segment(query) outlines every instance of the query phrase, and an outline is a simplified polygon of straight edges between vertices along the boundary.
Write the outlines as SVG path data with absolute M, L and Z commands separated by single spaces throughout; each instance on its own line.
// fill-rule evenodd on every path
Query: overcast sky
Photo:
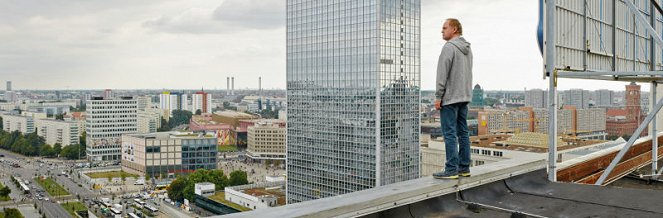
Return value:
M 95 0 L 0 0 L 0 82 L 12 80 L 14 89 L 196 89 L 225 89 L 227 76 L 234 76 L 236 89 L 257 88 L 259 75 L 263 77 L 263 88 L 285 89 L 285 0 L 167 0 L 157 1 L 115 0 L 109 1 Z M 547 81 L 542 79 L 542 59 L 536 43 L 536 28 L 538 16 L 538 0 L 422 0 L 422 89 L 434 89 L 436 62 L 443 42 L 440 38 L 440 27 L 445 18 L 456 17 L 463 23 L 465 38 L 471 42 L 474 54 L 474 82 L 489 90 L 518 90 L 547 87 Z M 572 80 L 560 80 L 560 89 L 578 88 L 623 90 L 625 83 Z

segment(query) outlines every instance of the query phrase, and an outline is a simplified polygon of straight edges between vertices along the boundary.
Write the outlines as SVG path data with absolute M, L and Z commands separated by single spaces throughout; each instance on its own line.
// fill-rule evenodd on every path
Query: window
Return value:
M 146 152 L 149 153 L 157 153 L 162 152 L 159 150 L 161 150 L 159 146 L 149 146 L 147 147 L 146 148 Z

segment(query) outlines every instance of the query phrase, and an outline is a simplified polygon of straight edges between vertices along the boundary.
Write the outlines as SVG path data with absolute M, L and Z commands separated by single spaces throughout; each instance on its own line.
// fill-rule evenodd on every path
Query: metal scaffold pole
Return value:
M 557 108 L 556 78 L 555 67 L 555 15 L 556 5 L 555 0 L 546 0 L 545 11 L 545 21 L 546 25 L 545 30 L 545 70 L 549 80 L 548 101 L 548 116 L 549 136 L 548 147 L 549 151 L 548 160 L 548 180 L 554 182 L 557 180 L 557 172 L 556 168 L 557 156 Z
M 657 124 L 656 118 L 654 118 L 651 123 L 650 135 L 652 138 L 652 171 L 653 179 L 657 179 L 657 174 L 658 147 Z M 654 37 L 652 34 L 650 44 L 650 71 L 656 71 L 656 46 Z M 650 89 L 651 96 L 650 103 L 653 108 L 657 100 L 657 81 L 652 81 Z M 650 25 L 655 28 L 656 14 L 655 7 L 654 3 L 651 3 L 650 8 Z M 657 113 L 657 111 L 650 111 L 650 113 Z

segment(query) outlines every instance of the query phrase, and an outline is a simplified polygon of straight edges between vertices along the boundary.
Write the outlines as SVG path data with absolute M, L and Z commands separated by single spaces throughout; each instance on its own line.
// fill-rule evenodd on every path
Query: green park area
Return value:
M 54 197 L 61 196 L 69 195 L 69 193 L 60 185 L 55 182 L 52 178 L 48 177 L 44 179 L 40 178 L 36 178 L 37 183 L 39 183 L 50 195 Z
M 0 211 L 0 218 L 24 218 L 24 217 L 17 208 L 5 208 Z
M 107 172 L 101 172 L 87 173 L 86 175 L 93 179 L 104 178 L 124 178 L 131 177 L 138 178 L 138 176 L 134 174 L 132 174 L 122 171 L 109 171 Z
M 5 186 L 1 184 L 0 185 L 0 201 L 8 201 L 12 199 L 9 196 L 9 192 L 10 194 L 11 190 Z
M 219 145 L 218 147 L 218 151 L 221 152 L 233 152 L 238 151 L 238 148 L 236 146 L 232 145 Z
M 80 202 L 68 202 L 66 203 L 62 203 L 61 206 L 73 217 L 79 217 L 76 215 L 76 211 L 80 211 L 84 210 L 87 211 L 87 208 Z

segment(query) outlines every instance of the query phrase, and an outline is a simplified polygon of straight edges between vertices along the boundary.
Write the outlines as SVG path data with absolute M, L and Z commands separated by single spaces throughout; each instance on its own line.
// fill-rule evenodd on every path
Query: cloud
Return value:
M 285 27 L 285 1 L 281 0 L 227 0 L 214 9 L 198 8 L 190 8 L 173 15 L 164 15 L 144 22 L 142 26 L 155 30 L 175 34 L 179 33 L 200 34 L 220 34 L 240 31 L 255 30 L 269 30 L 281 28 Z
M 212 19 L 212 11 L 210 10 L 199 8 L 191 8 L 172 16 L 161 16 L 155 19 L 149 20 L 143 23 L 143 26 L 151 29 L 174 34 L 181 33 L 203 34 L 212 33 L 219 33 L 224 31 L 223 24 Z
M 285 0 L 227 0 L 214 11 L 214 18 L 232 25 L 240 27 L 260 29 L 273 29 L 283 27 L 286 19 L 285 12 L 286 7 Z

